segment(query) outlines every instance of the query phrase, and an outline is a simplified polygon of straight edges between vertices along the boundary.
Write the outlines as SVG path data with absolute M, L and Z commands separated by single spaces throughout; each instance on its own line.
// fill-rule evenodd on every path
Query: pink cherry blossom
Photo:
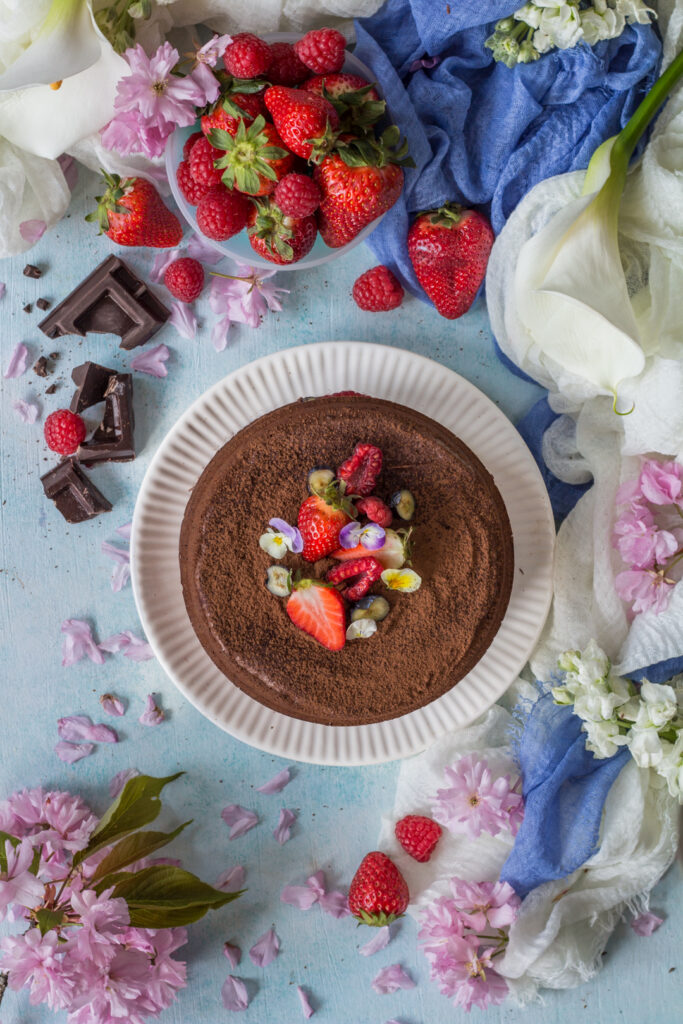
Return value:
M 98 820 L 89 807 L 78 797 L 63 791 L 49 791 L 45 794 L 39 789 L 17 794 L 12 798 L 18 819 L 23 817 L 29 835 L 43 843 L 47 843 L 52 850 L 65 849 L 72 853 L 84 849 Z M 30 819 L 35 812 L 29 809 L 31 804 L 39 807 L 38 816 L 33 818 L 31 829 Z
M 159 283 L 163 280 L 166 269 L 172 263 L 182 255 L 183 251 L 181 247 L 168 250 L 161 250 L 154 255 L 151 268 L 149 272 L 149 279 L 155 283 Z
M 35 423 L 39 414 L 39 407 L 35 404 L 21 399 L 17 399 L 12 401 L 12 407 L 19 417 L 24 423 L 31 424 Z
M 483 1009 L 490 1004 L 498 1004 L 504 1001 L 508 994 L 507 982 L 494 970 L 491 958 L 493 948 L 480 949 L 478 941 L 474 935 L 462 938 L 453 938 L 446 947 L 434 955 L 428 955 L 431 965 L 431 976 L 437 983 L 441 992 L 453 1000 L 454 1004 L 469 1012 L 473 1005 Z
M 78 179 L 78 165 L 74 158 L 66 154 L 62 154 L 56 159 L 59 165 L 70 191 L 73 192 L 76 186 Z
M 212 38 L 200 48 L 196 51 L 195 58 L 198 63 L 203 63 L 212 68 L 215 67 L 219 60 L 223 55 L 227 47 L 232 41 L 232 36 L 227 34 L 221 35 L 215 34 Z
M 308 1019 L 313 1016 L 315 1011 L 311 1005 L 307 994 L 301 986 L 297 986 L 297 993 L 299 997 L 303 1014 L 306 1019 Z
M 119 717 L 125 715 L 125 706 L 121 700 L 113 694 L 108 693 L 100 696 L 100 703 L 104 712 L 114 717 Z
M 238 966 L 241 960 L 242 953 L 240 947 L 231 943 L 226 941 L 223 949 L 224 955 L 230 964 L 233 969 Z
M 60 760 L 66 763 L 72 764 L 92 754 L 95 749 L 95 745 L 91 743 L 76 744 L 66 741 L 60 741 L 55 746 L 54 750 Z
M 242 865 L 237 865 L 222 873 L 215 882 L 215 887 L 229 893 L 240 891 L 244 887 L 245 879 L 245 869 Z
M 290 809 L 282 808 L 280 811 L 278 824 L 273 833 L 275 839 L 280 845 L 284 845 L 291 837 L 291 827 L 296 820 L 296 812 Z
M 0 873 L 0 920 L 4 919 L 7 910 L 11 904 L 29 908 L 36 906 L 42 902 L 44 895 L 44 886 L 29 870 L 33 860 L 34 852 L 33 846 L 29 839 L 22 839 L 16 848 L 9 840 L 4 842 L 4 849 L 7 866 L 6 871 Z
M 190 76 L 203 97 L 203 104 L 211 104 L 215 102 L 220 92 L 220 85 L 217 79 L 205 62 L 199 62 L 190 75 Z
M 164 343 L 141 353 L 131 361 L 131 368 L 139 372 L 143 372 L 158 378 L 163 378 L 167 376 L 168 370 L 165 364 L 169 360 L 170 352 L 168 348 Z
M 662 463 L 650 458 L 643 464 L 638 482 L 640 490 L 644 497 L 654 505 L 669 505 L 680 501 L 683 489 L 683 468 L 680 463 L 673 461 Z
M 182 928 L 166 928 L 158 930 L 148 930 L 136 929 L 137 933 L 143 932 L 149 940 L 152 947 L 150 955 L 150 976 L 148 982 L 147 993 L 155 1007 L 154 1013 L 166 1008 L 175 1000 L 177 991 L 186 986 L 186 963 L 172 958 L 171 954 L 187 943 L 187 930 Z
M 186 303 L 176 302 L 172 302 L 169 323 L 173 325 L 181 336 L 187 340 L 192 340 L 196 337 L 197 329 L 197 318 L 192 308 Z
M 309 910 L 314 904 L 318 902 L 320 895 L 315 889 L 308 886 L 296 886 L 290 885 L 284 887 L 281 892 L 281 900 L 282 902 L 296 907 L 301 910 Z
M 19 226 L 19 231 L 23 239 L 33 246 L 43 235 L 47 228 L 47 223 L 42 219 L 31 219 L 20 222 Z
M 328 913 L 334 918 L 339 919 L 349 915 L 351 911 L 348 905 L 348 896 L 340 891 L 331 891 L 320 896 L 319 903 L 324 912 Z
M 130 67 L 132 73 L 119 79 L 115 107 L 118 111 L 139 110 L 141 114 L 159 124 L 168 123 L 179 126 L 191 126 L 196 120 L 195 106 L 203 106 L 205 102 L 202 90 L 192 78 L 178 76 L 171 73 L 179 61 L 179 52 L 167 42 L 163 42 L 152 57 L 148 57 L 141 45 L 137 45 L 125 51 L 124 56 Z
M 9 972 L 9 987 L 16 991 L 26 988 L 30 991 L 29 1002 L 34 1005 L 45 1001 L 51 1010 L 62 1009 L 70 1006 L 76 982 L 69 972 L 64 970 L 60 957 L 59 940 L 56 931 L 49 931 L 42 937 L 38 928 L 33 928 L 21 935 L 7 936 L 0 941 L 0 963 L 3 970 Z
M 262 785 L 256 788 L 256 791 L 268 795 L 279 792 L 290 782 L 291 776 L 290 769 L 287 767 L 280 771 L 268 781 Z
M 453 938 L 462 938 L 464 931 L 463 919 L 452 899 L 444 896 L 433 900 L 424 910 L 421 917 L 421 927 L 418 937 L 428 954 L 435 954 Z
M 228 805 L 221 811 L 221 817 L 225 823 L 230 828 L 229 839 L 233 840 L 243 835 L 258 824 L 258 817 L 256 813 L 239 805 Z
M 61 738 L 70 742 L 77 742 L 84 740 L 94 742 L 117 743 L 118 739 L 117 733 L 109 727 L 103 724 L 93 724 L 89 716 L 78 715 L 65 717 L 58 719 L 58 733 Z
M 22 343 L 17 343 L 12 351 L 8 365 L 4 375 L 6 379 L 19 377 L 26 371 L 29 355 L 27 347 Z
M 452 903 L 459 913 L 465 925 L 477 932 L 483 932 L 488 927 L 495 929 L 502 929 L 509 926 L 515 919 L 521 901 L 509 884 L 505 882 L 488 882 L 472 883 L 453 878 L 450 883 L 452 894 Z
M 280 947 L 280 942 L 275 930 L 271 928 L 261 936 L 249 951 L 250 958 L 255 965 L 261 967 L 266 967 L 277 957 Z
M 69 619 L 61 623 L 61 632 L 65 634 L 62 649 L 62 665 L 66 667 L 71 666 L 86 656 L 93 662 L 97 664 L 103 664 L 104 660 L 101 651 L 93 638 L 89 624 L 83 620 Z
M 150 645 L 127 629 L 121 633 L 115 634 L 105 639 L 98 645 L 100 649 L 110 653 L 116 653 L 123 652 L 125 657 L 137 662 L 154 658 L 154 653 Z
M 658 929 L 665 919 L 659 917 L 651 912 L 644 912 L 630 921 L 630 926 L 636 934 L 642 937 L 648 937 L 652 935 L 654 931 Z
M 80 989 L 70 1005 L 69 1024 L 110 1024 L 124 1020 L 129 1024 L 144 1024 L 144 1017 L 158 1010 L 149 990 L 150 974 L 150 964 L 148 954 L 136 949 L 113 946 L 113 955 L 106 967 L 100 967 L 88 961 L 80 962 Z
M 75 959 L 89 962 L 105 968 L 111 959 L 111 946 L 120 930 L 128 925 L 130 921 L 128 906 L 124 899 L 110 899 L 110 889 L 98 896 L 93 890 L 85 889 L 80 892 L 72 892 L 70 901 L 73 911 L 78 915 L 80 926 L 69 931 L 68 952 Z
M 201 235 L 192 233 L 187 242 L 187 255 L 198 260 L 199 262 L 210 265 L 214 265 L 222 261 L 225 257 L 223 253 L 216 249 L 216 243 L 213 243 Z
M 651 610 L 656 614 L 663 612 L 668 606 L 672 591 L 675 584 L 666 578 L 663 573 L 652 570 L 638 569 L 622 571 L 615 578 L 615 588 L 617 593 L 622 600 L 632 602 L 632 611 L 636 614 Z
M 662 564 L 677 551 L 678 545 L 676 537 L 669 531 L 657 528 L 649 510 L 642 510 L 642 514 L 635 514 L 629 510 L 616 521 L 614 528 L 614 545 L 618 549 L 623 560 L 636 569 L 651 568 L 657 563 Z
M 223 1004 L 226 1009 L 232 1011 L 242 1011 L 246 1009 L 249 1004 L 249 997 L 244 981 L 231 975 L 226 980 L 221 991 Z
M 156 703 L 153 694 L 148 694 L 146 700 L 145 709 L 138 719 L 141 724 L 148 727 L 152 727 L 160 725 L 165 720 L 165 713 Z
M 433 806 L 433 815 L 436 821 L 448 828 L 453 833 L 462 833 L 477 839 L 483 831 L 495 836 L 502 831 L 511 831 L 519 819 L 518 813 L 511 817 L 511 812 L 517 811 L 522 801 L 521 795 L 513 791 L 509 776 L 494 778 L 486 760 L 478 758 L 476 754 L 468 754 L 443 770 L 449 788 L 438 790 Z
M 255 328 L 260 326 L 261 320 L 268 310 L 279 311 L 283 308 L 278 295 L 288 293 L 287 289 L 278 288 L 269 280 L 276 274 L 275 270 L 264 270 L 245 264 L 237 263 L 233 275 L 222 275 L 214 274 L 209 295 L 209 304 L 213 312 L 233 323 L 242 323 Z
M 404 970 L 399 964 L 392 964 L 380 970 L 373 980 L 372 987 L 377 994 L 387 994 L 392 993 L 401 989 L 409 989 L 414 988 L 416 983 Z
M 375 930 L 376 934 L 364 945 L 359 948 L 359 953 L 365 957 L 373 955 L 386 947 L 391 939 L 391 934 L 389 926 L 385 925 Z

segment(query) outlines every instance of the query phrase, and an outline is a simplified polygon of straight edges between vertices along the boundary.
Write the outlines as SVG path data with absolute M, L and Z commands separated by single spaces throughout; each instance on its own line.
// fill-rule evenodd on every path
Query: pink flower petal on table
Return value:
M 297 986 L 297 991 L 301 1004 L 303 1014 L 306 1019 L 309 1019 L 315 1012 L 309 1001 L 307 994 L 301 986 Z
M 97 743 L 97 742 L 114 743 L 118 742 L 118 735 L 114 730 L 103 724 L 93 724 L 89 716 L 80 715 L 62 717 L 58 721 L 58 732 L 61 739 L 73 742 L 84 740 Z
M 101 551 L 116 563 L 111 575 L 111 587 L 114 592 L 120 592 L 130 579 L 130 550 L 120 548 L 105 541 L 101 544 Z
M 130 521 L 117 528 L 115 532 L 121 536 L 126 539 L 130 539 L 132 531 L 132 521 Z
M 284 845 L 291 837 L 291 827 L 296 820 L 296 812 L 290 809 L 282 808 L 280 812 L 278 824 L 272 835 L 280 845 Z
M 223 984 L 221 992 L 223 1004 L 227 1010 L 236 1012 L 245 1010 L 249 1004 L 249 996 L 244 982 L 240 979 L 230 975 Z
M 109 693 L 100 696 L 100 702 L 103 710 L 108 714 L 115 717 L 119 717 L 125 715 L 125 705 L 116 695 Z
M 273 928 L 271 928 L 261 936 L 249 951 L 250 958 L 255 965 L 259 967 L 266 967 L 275 959 L 278 954 L 280 947 L 280 941 Z
M 324 872 L 320 870 L 307 878 L 306 883 L 309 888 L 320 898 L 326 894 Z
M 234 968 L 240 964 L 242 954 L 240 947 L 225 941 L 223 950 L 224 955 L 228 960 L 232 968 Z
M 3 376 L 7 379 L 20 377 L 25 372 L 28 364 L 29 353 L 27 347 L 22 343 L 18 343 L 13 350 L 6 370 Z
M 131 363 L 131 368 L 136 371 L 143 372 L 158 378 L 166 377 L 168 373 L 165 363 L 169 359 L 170 353 L 168 348 L 165 344 L 161 344 L 151 349 L 143 352 L 134 358 Z
M 256 787 L 256 791 L 268 795 L 279 792 L 290 782 L 291 778 L 290 770 L 287 766 L 260 787 Z
M 134 661 L 140 661 L 149 660 L 155 656 L 149 644 L 135 635 L 130 631 L 126 631 L 111 636 L 103 641 L 98 645 L 101 650 L 105 650 L 109 653 L 118 653 L 122 651 L 126 657 Z
M 296 907 L 301 910 L 308 910 L 318 901 L 319 897 L 317 893 L 312 890 L 307 886 L 285 886 L 281 893 L 281 900 L 282 902 Z
M 390 927 L 385 925 L 376 930 L 375 936 L 363 946 L 359 948 L 359 953 L 365 957 L 373 955 L 387 946 L 391 938 Z
M 177 248 L 170 250 L 163 250 L 156 254 L 153 260 L 149 273 L 150 280 L 156 283 L 160 283 L 163 279 L 166 270 L 171 263 L 181 257 L 182 253 L 182 248 Z
M 41 219 L 30 219 L 19 223 L 19 231 L 23 239 L 31 244 L 36 243 L 42 236 L 45 232 L 47 226 L 45 221 Z
M 664 919 L 659 917 L 652 912 L 646 912 L 631 920 L 630 925 L 634 932 L 641 937 L 649 937 L 656 931 L 663 922 Z
M 348 896 L 341 892 L 335 891 L 321 895 L 319 900 L 321 908 L 336 919 L 340 919 L 350 914 L 350 909 L 348 905 Z
M 227 345 L 227 337 L 229 330 L 232 325 L 230 318 L 226 316 L 217 321 L 212 328 L 211 339 L 214 349 L 218 352 L 223 351 Z
M 132 778 L 140 775 L 139 770 L 135 768 L 120 770 L 111 780 L 109 784 L 109 788 L 110 798 L 115 799 L 123 789 L 127 781 Z
M 30 403 L 21 399 L 17 399 L 12 402 L 13 408 L 21 420 L 25 423 L 32 424 L 36 422 L 39 414 L 39 407 L 34 403 Z
M 245 868 L 241 865 L 237 865 L 220 874 L 215 884 L 215 888 L 230 893 L 239 891 L 244 887 L 245 879 Z
M 91 743 L 81 744 L 75 744 L 65 741 L 61 741 L 56 744 L 54 749 L 59 759 L 70 764 L 90 755 L 96 747 Z
M 62 647 L 62 666 L 66 667 L 71 666 L 86 656 L 96 664 L 104 664 L 104 659 L 98 646 L 95 642 L 89 624 L 83 620 L 69 619 L 61 623 L 61 631 L 65 636 Z
M 212 245 L 200 235 L 192 234 L 187 243 L 187 255 L 202 263 L 210 265 L 214 265 L 225 259 L 224 254 L 220 252 Z
M 165 718 L 165 714 L 161 708 L 157 706 L 153 694 L 148 694 L 146 700 L 145 710 L 140 716 L 138 720 L 140 724 L 150 727 L 157 726 L 163 722 Z
M 187 303 L 173 302 L 171 305 L 171 314 L 169 321 L 176 329 L 181 336 L 187 340 L 194 340 L 197 330 L 197 321 L 195 313 Z
M 392 993 L 400 989 L 410 989 L 414 988 L 416 983 L 410 978 L 399 964 L 393 964 L 381 969 L 372 982 L 372 989 L 379 994 L 387 994 Z
M 230 828 L 229 837 L 230 840 L 240 837 L 257 825 L 259 820 L 256 813 L 239 805 L 228 805 L 221 811 L 221 817 L 225 823 Z

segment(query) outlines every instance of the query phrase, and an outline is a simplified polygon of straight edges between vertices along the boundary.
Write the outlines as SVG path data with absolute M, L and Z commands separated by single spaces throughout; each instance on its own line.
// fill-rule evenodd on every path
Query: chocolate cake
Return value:
M 186 608 L 201 644 L 224 675 L 260 703 L 292 717 L 332 725 L 356 725 L 386 720 L 414 711 L 449 691 L 474 666 L 492 642 L 507 608 L 513 577 L 513 542 L 505 506 L 490 474 L 474 454 L 448 430 L 422 414 L 385 400 L 346 396 L 302 400 L 261 417 L 229 440 L 204 470 L 189 499 L 181 530 L 180 567 Z M 264 583 L 273 560 L 259 545 L 259 539 L 273 516 L 296 525 L 299 507 L 307 496 L 307 475 L 320 464 L 338 467 L 361 441 L 380 447 L 384 464 L 374 492 L 384 498 L 405 487 L 415 496 L 411 566 L 423 580 L 415 593 L 391 592 L 380 581 L 371 588 L 386 597 L 392 608 L 373 636 L 349 641 L 338 651 L 329 650 L 289 621 L 285 600 L 272 595 Z M 330 557 L 311 564 L 290 552 L 281 564 L 320 579 L 335 562 Z

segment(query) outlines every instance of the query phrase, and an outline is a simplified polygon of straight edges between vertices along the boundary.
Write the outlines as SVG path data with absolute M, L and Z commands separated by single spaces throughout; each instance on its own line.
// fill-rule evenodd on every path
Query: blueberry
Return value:
M 371 594 L 362 598 L 355 603 L 351 611 L 351 621 L 354 622 L 362 618 L 369 618 L 378 622 L 384 620 L 390 612 L 390 604 L 383 596 Z
M 394 493 L 389 500 L 389 505 L 395 509 L 397 515 L 406 522 L 412 519 L 415 511 L 415 500 L 411 492 L 405 488 Z
M 308 490 L 312 494 L 322 495 L 331 482 L 335 479 L 335 474 L 334 470 L 326 466 L 319 466 L 313 468 L 309 473 L 307 479 Z
M 291 592 L 291 571 L 282 566 L 273 565 L 268 569 L 266 579 L 266 588 L 273 594 L 278 597 L 287 597 Z

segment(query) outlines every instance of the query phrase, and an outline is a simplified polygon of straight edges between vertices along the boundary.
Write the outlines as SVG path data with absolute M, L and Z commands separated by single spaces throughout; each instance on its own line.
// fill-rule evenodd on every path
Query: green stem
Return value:
M 612 148 L 610 161 L 612 172 L 617 171 L 625 176 L 629 160 L 638 142 L 649 124 L 673 88 L 683 75 L 683 51 L 681 51 L 649 91 L 617 137 Z

